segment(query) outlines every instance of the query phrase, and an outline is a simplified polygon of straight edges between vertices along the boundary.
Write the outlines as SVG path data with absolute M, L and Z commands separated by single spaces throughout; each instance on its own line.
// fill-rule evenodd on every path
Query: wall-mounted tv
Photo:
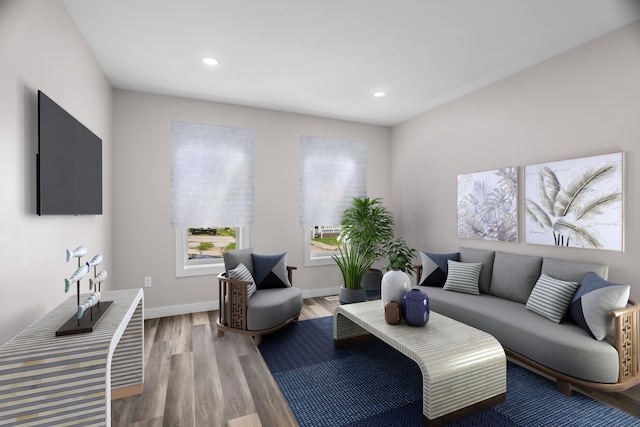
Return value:
M 37 195 L 37 215 L 102 215 L 102 140 L 42 92 L 38 90 L 38 116 Z

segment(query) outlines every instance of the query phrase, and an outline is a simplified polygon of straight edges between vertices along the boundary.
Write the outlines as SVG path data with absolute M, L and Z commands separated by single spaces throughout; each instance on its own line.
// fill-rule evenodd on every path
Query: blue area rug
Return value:
M 298 421 L 302 427 L 314 426 L 422 426 L 422 378 L 417 364 L 391 347 L 377 340 L 337 348 L 333 347 L 332 316 L 294 323 L 274 334 L 265 336 L 259 348 L 265 361 Z M 640 426 L 640 420 L 576 392 L 571 396 L 566 396 L 557 391 L 555 383 L 514 364 L 508 362 L 507 375 L 507 400 L 503 403 L 454 422 L 449 426 L 520 426 Z

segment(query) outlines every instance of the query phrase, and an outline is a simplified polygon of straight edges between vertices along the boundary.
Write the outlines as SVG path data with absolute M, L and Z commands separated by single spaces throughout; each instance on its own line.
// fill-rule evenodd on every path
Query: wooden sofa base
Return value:
M 255 346 L 259 346 L 262 342 L 262 336 L 275 332 L 293 322 L 296 322 L 299 318 L 299 313 L 286 320 L 282 323 L 272 328 L 258 331 L 241 329 L 235 328 L 229 326 L 223 325 L 219 318 L 216 323 L 218 331 L 217 336 L 220 337 L 224 336 L 224 332 L 230 332 L 239 334 L 243 335 L 247 335 L 252 337 Z
M 640 374 L 629 378 L 622 382 L 614 383 L 599 383 L 583 380 L 563 374 L 538 363 L 518 353 L 507 348 L 504 348 L 508 358 L 519 364 L 526 365 L 540 372 L 553 379 L 557 382 L 558 390 L 562 393 L 569 396 L 573 393 L 573 386 L 591 390 L 607 392 L 620 392 L 640 384 Z

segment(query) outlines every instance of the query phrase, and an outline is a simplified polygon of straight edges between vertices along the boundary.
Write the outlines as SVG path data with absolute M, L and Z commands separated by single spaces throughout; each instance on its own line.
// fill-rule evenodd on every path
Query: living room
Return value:
M 383 198 L 395 215 L 398 234 L 419 250 L 448 253 L 462 246 L 609 264 L 611 281 L 631 285 L 631 298 L 640 299 L 640 266 L 637 262 L 639 227 L 635 219 L 640 208 L 637 186 L 640 176 L 636 158 L 640 150 L 637 114 L 640 108 L 640 22 L 633 23 L 395 125 L 381 125 L 119 89 L 114 89 L 61 1 L 0 1 L 0 94 L 2 155 L 1 164 L 4 226 L 0 233 L 1 251 L 0 310 L 3 327 L 0 333 L 0 345 L 68 298 L 61 281 L 72 272 L 64 259 L 64 250 L 82 245 L 104 256 L 104 268 L 109 271 L 108 289 L 142 288 L 144 277 L 153 277 L 153 285 L 145 290 L 145 307 L 153 316 L 170 315 L 216 307 L 217 283 L 213 276 L 177 278 L 175 272 L 175 231 L 170 227 L 169 124 L 173 119 L 255 129 L 256 225 L 251 231 L 251 246 L 264 253 L 288 252 L 288 263 L 298 266 L 295 281 L 307 298 L 336 293 L 342 277 L 335 265 L 304 267 L 303 230 L 298 221 L 298 136 L 304 134 L 368 142 L 368 194 Z M 625 152 L 625 251 L 588 250 L 526 244 L 522 230 L 517 243 L 459 240 L 456 234 L 456 178 L 459 174 L 612 153 Z M 103 216 L 36 216 L 37 90 L 44 91 L 103 139 Z M 519 220 L 525 223 L 522 209 Z

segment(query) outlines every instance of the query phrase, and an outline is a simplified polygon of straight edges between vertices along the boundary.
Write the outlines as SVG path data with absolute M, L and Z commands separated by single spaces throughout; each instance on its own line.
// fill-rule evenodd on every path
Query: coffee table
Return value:
M 423 422 L 429 426 L 440 426 L 504 401 L 506 397 L 506 355 L 500 343 L 492 336 L 482 331 L 431 311 L 429 322 L 424 327 L 416 327 L 405 324 L 389 325 L 384 319 L 384 310 L 380 300 L 338 306 L 334 312 L 334 345 L 341 346 L 374 335 L 417 363 L 421 370 L 423 378 Z

